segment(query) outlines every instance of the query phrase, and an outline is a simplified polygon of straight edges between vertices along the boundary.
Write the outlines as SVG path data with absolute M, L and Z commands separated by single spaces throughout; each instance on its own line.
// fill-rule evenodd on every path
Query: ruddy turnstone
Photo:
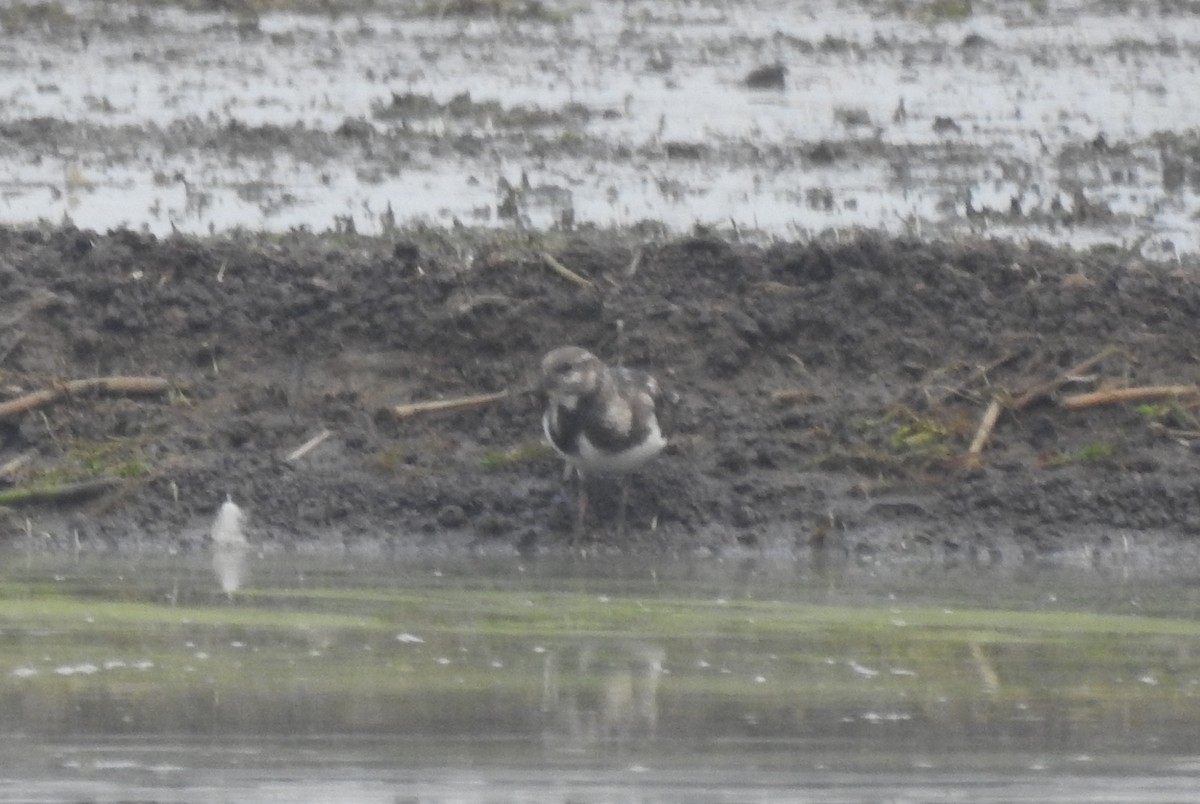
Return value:
M 656 402 L 661 399 L 660 385 L 652 376 L 644 372 L 622 368 L 611 368 L 590 352 L 576 346 L 564 346 L 547 353 L 541 363 L 541 387 L 548 400 L 542 422 L 547 442 L 578 472 L 580 479 L 576 531 L 581 531 L 587 502 L 583 479 L 592 474 L 612 474 L 627 475 L 663 450 L 667 443 L 662 433 L 656 412 Z M 618 534 L 623 533 L 628 486 L 626 477 L 622 483 L 617 525 Z

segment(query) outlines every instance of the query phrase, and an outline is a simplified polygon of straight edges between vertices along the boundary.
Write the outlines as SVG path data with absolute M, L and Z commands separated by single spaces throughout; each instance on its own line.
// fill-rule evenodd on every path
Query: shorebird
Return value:
M 617 532 L 623 536 L 628 490 L 628 475 L 663 450 L 667 443 L 662 433 L 656 412 L 656 403 L 662 396 L 658 382 L 646 372 L 608 366 L 593 354 L 577 346 L 565 346 L 550 351 L 541 362 L 541 388 L 548 400 L 542 421 L 546 439 L 554 449 L 580 475 L 576 516 L 576 534 L 581 533 L 587 504 L 584 482 L 587 476 L 597 474 L 622 475 Z

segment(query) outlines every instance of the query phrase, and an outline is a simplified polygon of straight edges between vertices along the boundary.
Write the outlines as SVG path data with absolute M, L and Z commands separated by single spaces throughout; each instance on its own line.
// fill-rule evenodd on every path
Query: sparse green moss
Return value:
M 1148 418 L 1156 419 L 1160 419 L 1168 415 L 1171 409 L 1170 405 L 1146 403 L 1139 405 L 1136 409 L 1139 414 Z
M 168 401 L 170 405 L 177 407 L 183 407 L 190 408 L 195 406 L 194 402 L 184 389 L 178 388 L 173 388 L 168 395 Z
M 1085 446 L 1078 450 L 1071 452 L 1054 454 L 1045 459 L 1044 464 L 1048 466 L 1061 466 L 1085 463 L 1101 463 L 1113 460 L 1118 454 L 1117 448 L 1112 444 L 1096 442 Z
M 142 453 L 142 445 L 140 440 L 129 438 L 108 438 L 96 441 L 80 439 L 65 444 L 66 458 L 78 469 L 77 478 L 87 478 L 101 476 L 119 477 L 129 479 L 147 476 L 150 472 L 150 468 Z M 66 474 L 72 474 L 69 467 Z
M 61 442 L 62 459 L 52 465 L 32 469 L 25 473 L 21 491 L 31 499 L 53 499 L 56 489 L 79 485 L 94 480 L 136 479 L 148 476 L 153 469 L 144 455 L 142 441 L 134 438 L 109 438 L 100 440 L 78 439 Z
M 89 574 L 60 581 L 0 581 L 0 618 L 6 642 L 0 665 L 0 693 L 26 701 L 120 688 L 119 707 L 141 724 L 155 723 L 165 710 L 185 724 L 203 703 L 206 727 L 237 725 L 247 712 L 268 733 L 281 712 L 280 730 L 295 729 L 296 696 L 300 690 L 326 727 L 357 729 L 356 713 L 370 712 L 369 729 L 382 721 L 446 724 L 448 708 L 460 714 L 455 726 L 470 734 L 475 714 L 519 723 L 547 702 L 546 673 L 553 675 L 553 689 L 593 697 L 656 666 L 671 673 L 662 693 L 664 714 L 738 703 L 738 711 L 773 710 L 780 700 L 821 700 L 822 705 L 919 707 L 928 690 L 957 701 L 1075 702 L 1117 713 L 1132 705 L 1179 706 L 1182 680 L 1194 676 L 1200 649 L 1200 622 L 1186 615 L 1175 618 L 1064 611 L 1012 611 L 924 605 L 829 605 L 792 600 L 720 599 L 704 596 L 486 587 L 490 581 L 442 578 L 436 586 L 324 586 L 249 589 L 231 606 L 214 588 L 206 599 L 197 585 L 171 583 L 161 568 L 121 577 L 116 587 L 95 586 Z M 116 657 L 117 663 L 70 678 L 60 668 L 99 663 L 98 657 Z M 1138 682 L 1148 666 L 1157 667 L 1155 684 Z M 315 571 L 304 575 L 304 583 L 321 583 Z
M 890 444 L 893 449 L 903 451 L 924 450 L 937 445 L 945 441 L 949 434 L 945 426 L 933 418 L 914 418 L 913 420 L 898 427 L 893 433 L 890 439 Z
M 1191 431 L 1200 430 L 1200 424 L 1193 412 L 1176 400 L 1157 403 L 1145 403 L 1137 406 L 1136 410 L 1140 415 L 1167 427 Z
M 409 453 L 405 448 L 397 444 L 388 447 L 375 454 L 372 458 L 372 462 L 379 468 L 385 472 L 393 474 L 398 473 L 405 463 Z

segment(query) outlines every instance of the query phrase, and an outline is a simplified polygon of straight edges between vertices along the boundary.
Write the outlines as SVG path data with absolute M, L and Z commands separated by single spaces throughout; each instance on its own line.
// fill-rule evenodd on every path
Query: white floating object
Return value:
M 860 664 L 853 660 L 848 660 L 847 664 L 854 673 L 862 677 L 871 678 L 879 675 L 879 671 Z
M 100 668 L 96 665 L 91 663 L 86 662 L 78 665 L 65 665 L 55 668 L 54 672 L 60 675 L 67 676 L 80 674 L 85 675 L 90 675 L 98 672 Z
M 211 528 L 211 538 L 216 545 L 243 545 L 247 543 L 242 530 L 245 515 L 241 508 L 228 497 L 221 506 Z

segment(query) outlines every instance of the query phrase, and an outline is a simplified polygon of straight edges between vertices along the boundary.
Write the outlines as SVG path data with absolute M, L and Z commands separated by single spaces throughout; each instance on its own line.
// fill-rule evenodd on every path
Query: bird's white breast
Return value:
M 584 472 L 607 473 L 622 473 L 632 471 L 663 450 L 667 443 L 656 420 L 651 419 L 645 440 L 625 450 L 615 453 L 599 449 L 589 441 L 585 434 L 581 434 L 579 441 L 579 456 L 571 456 L 567 458 Z
M 547 443 L 562 457 L 570 461 L 575 461 L 574 457 L 568 455 L 561 450 L 555 442 L 552 432 L 554 426 L 553 415 L 554 417 L 553 408 L 549 408 L 544 414 L 542 420 L 543 430 Z

